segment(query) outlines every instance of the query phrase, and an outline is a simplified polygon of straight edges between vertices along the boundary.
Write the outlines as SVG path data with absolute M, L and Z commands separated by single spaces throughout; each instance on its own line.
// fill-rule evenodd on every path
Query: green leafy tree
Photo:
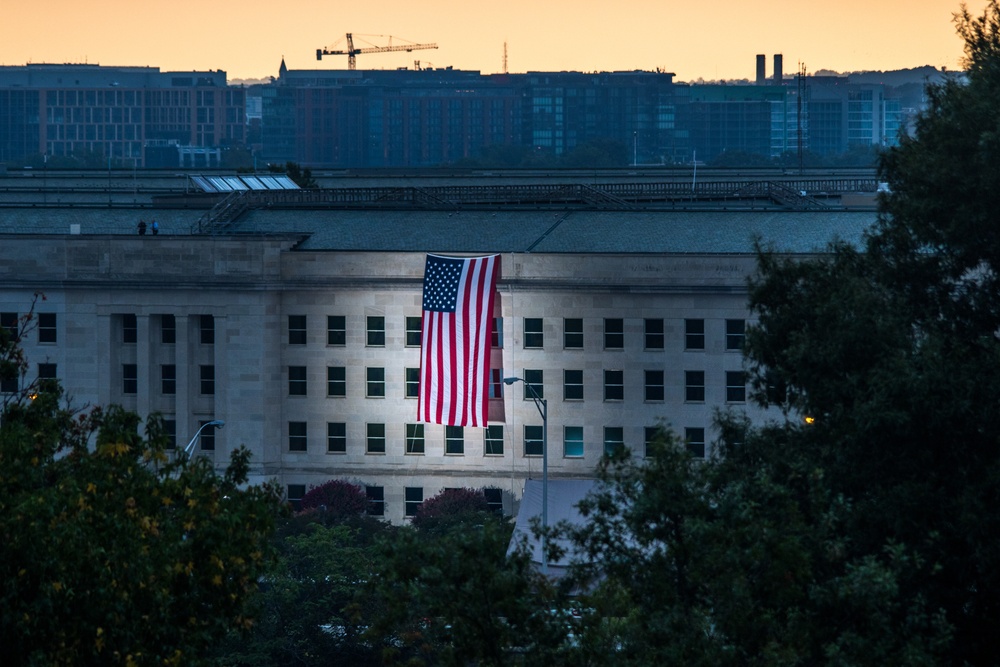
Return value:
M 0 632 L 5 664 L 126 665 L 200 664 L 206 649 L 229 629 L 252 625 L 245 603 L 269 561 L 268 539 L 280 501 L 273 488 L 245 486 L 249 453 L 240 447 L 221 478 L 203 458 L 192 460 L 167 450 L 168 439 L 160 417 L 149 417 L 144 438 L 138 433 L 139 417 L 116 406 L 79 413 L 66 407 L 57 381 L 23 383 L 3 404 L 0 421 Z M 16 332 L 0 330 L 0 373 L 26 377 L 27 363 L 18 342 L 31 325 L 30 312 Z

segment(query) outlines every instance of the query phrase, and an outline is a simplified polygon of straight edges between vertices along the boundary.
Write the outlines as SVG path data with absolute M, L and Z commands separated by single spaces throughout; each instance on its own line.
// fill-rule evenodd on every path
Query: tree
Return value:
M 422 502 L 412 521 L 413 527 L 426 532 L 446 532 L 454 523 L 481 523 L 491 518 L 490 510 L 483 491 L 467 488 L 443 489 L 439 494 Z
M 126 665 L 200 664 L 206 649 L 230 628 L 251 625 L 245 603 L 271 558 L 267 542 L 280 501 L 274 488 L 245 486 L 249 454 L 243 447 L 234 452 L 227 472 L 220 478 L 204 458 L 192 460 L 167 449 L 168 438 L 161 419 L 154 415 L 146 421 L 146 438 L 138 434 L 139 417 L 116 406 L 80 413 L 66 407 L 58 381 L 27 382 L 4 402 L 0 418 L 0 635 L 7 664 Z M 22 318 L 18 331 L 0 330 L 0 368 L 5 378 L 13 371 L 23 379 L 28 365 L 18 342 L 32 323 L 30 313 Z
M 324 514 L 329 517 L 337 519 L 362 515 L 367 511 L 368 501 L 364 489 L 359 485 L 343 480 L 334 479 L 313 487 L 302 497 L 300 505 L 303 511 L 310 510 Z

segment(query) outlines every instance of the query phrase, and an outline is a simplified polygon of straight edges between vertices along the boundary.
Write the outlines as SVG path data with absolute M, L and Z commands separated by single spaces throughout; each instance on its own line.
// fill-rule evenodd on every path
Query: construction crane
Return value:
M 347 50 L 337 49 L 331 47 L 316 49 L 317 60 L 322 60 L 323 55 L 348 55 L 348 70 L 356 70 L 356 55 L 361 54 L 405 51 L 410 52 L 415 50 L 432 49 L 438 49 L 438 45 L 433 43 L 423 44 L 408 43 L 401 45 L 392 45 L 393 36 L 388 36 L 389 42 L 388 46 L 376 46 L 355 48 L 352 33 L 346 33 Z

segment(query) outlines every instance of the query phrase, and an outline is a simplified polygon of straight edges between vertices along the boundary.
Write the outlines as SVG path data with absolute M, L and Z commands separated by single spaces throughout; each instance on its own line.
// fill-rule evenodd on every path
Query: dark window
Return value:
M 564 426 L 564 457 L 578 458 L 584 456 L 584 451 L 583 426 Z
M 524 456 L 542 456 L 543 452 L 543 426 L 533 425 L 524 425 Z
M 122 388 L 123 394 L 128 394 L 132 395 L 137 394 L 137 364 L 122 364 Z
M 421 338 L 422 317 L 405 317 L 405 342 L 406 346 L 419 347 L 422 341 Z
M 303 396 L 307 395 L 307 366 L 289 366 L 288 371 L 288 392 L 290 396 Z
M 685 401 L 690 402 L 703 402 L 705 399 L 705 375 L 704 371 L 685 371 Z
M 18 337 L 18 314 L 15 312 L 0 312 L 0 327 L 7 331 L 12 341 Z
M 370 423 L 366 425 L 366 449 L 367 453 L 375 453 L 384 454 L 386 450 L 385 427 L 384 423 Z
M 649 401 L 656 402 L 664 400 L 664 372 L 661 370 L 647 370 L 644 372 L 645 380 L 645 401 Z
M 122 342 L 128 344 L 133 344 L 137 342 L 137 318 L 135 314 L 124 314 L 122 317 Z
M 165 395 L 171 395 L 176 394 L 176 366 L 172 364 L 165 364 L 160 366 L 161 376 L 161 393 Z
M 644 427 L 644 446 L 645 448 L 644 455 L 647 459 L 653 456 L 653 452 L 652 448 L 653 444 L 661 440 L 663 436 L 663 430 L 659 427 Z
M 328 337 L 327 344 L 333 346 L 344 346 L 346 343 L 346 325 L 344 316 L 328 316 L 327 321 Z
M 685 319 L 685 348 L 689 350 L 703 350 L 705 347 L 705 325 L 703 319 Z
M 211 345 L 215 343 L 215 320 L 213 315 L 201 315 L 199 318 L 200 342 L 202 344 Z
M 524 348 L 542 348 L 544 343 L 543 326 L 543 318 L 524 318 Z
M 57 343 L 57 315 L 54 313 L 38 313 L 38 343 Z
M 583 370 L 564 370 L 564 400 L 584 400 Z
M 307 341 L 307 316 L 303 315 L 288 315 L 288 343 L 291 345 L 306 345 Z
M 201 431 L 199 437 L 199 448 L 203 451 L 215 451 L 215 431 L 216 431 L 215 427 L 209 427 Z M 213 420 L 206 420 L 204 421 L 199 421 L 199 428 L 203 427 Z
M 301 501 L 305 494 L 306 490 L 304 484 L 287 484 L 287 500 L 295 512 L 301 510 Z
M 644 324 L 644 328 L 645 348 L 650 350 L 655 349 L 664 349 L 664 323 L 663 319 L 645 319 Z
M 328 422 L 328 433 L 327 437 L 328 449 L 328 453 L 346 453 L 346 423 L 342 422 Z
M 383 347 L 385 344 L 385 318 L 381 316 L 368 316 L 366 330 L 366 346 Z
M 202 365 L 200 368 L 200 393 L 203 395 L 214 395 L 215 391 L 215 369 L 213 365 Z
M 373 516 L 384 516 L 385 507 L 384 494 L 384 487 L 380 486 L 366 486 L 365 488 L 368 505 L 367 510 L 367 514 Z
M 415 398 L 419 397 L 420 374 L 420 368 L 405 368 L 404 392 L 406 398 Z
M 619 401 L 623 400 L 624 391 L 623 390 L 623 370 L 604 370 L 604 401 Z
M 38 363 L 38 379 L 42 380 L 51 379 L 57 379 L 57 365 L 53 363 Z
M 307 422 L 299 421 L 290 421 L 288 424 L 288 441 L 289 451 L 294 452 L 303 452 L 307 451 Z
M 346 371 L 345 367 L 327 367 L 327 377 L 327 395 L 330 397 L 342 397 L 346 396 Z
M 532 388 L 539 399 L 544 399 L 543 371 L 539 369 L 525 369 L 523 380 L 523 400 L 532 400 L 535 398 L 531 390 Z
M 741 371 L 726 371 L 726 398 L 727 402 L 738 403 L 746 402 L 746 388 L 745 373 Z
M 160 315 L 161 333 L 161 344 L 176 344 L 176 319 L 175 315 L 169 314 Z
M 464 454 L 464 427 L 460 426 L 445 426 L 445 454 L 458 455 Z
M 424 429 L 424 424 L 420 423 L 409 423 L 405 425 L 406 453 L 411 454 L 421 454 L 425 453 Z
M 502 456 L 504 452 L 504 438 L 503 425 L 488 425 L 484 431 L 484 454 L 490 456 Z
M 604 454 L 610 456 L 624 449 L 623 427 L 604 427 Z
M 624 349 L 624 335 L 623 320 L 619 318 L 604 319 L 604 345 L 605 349 Z
M 705 428 L 685 428 L 685 441 L 689 452 L 694 456 L 700 458 L 704 458 L 705 454 Z
M 419 487 L 404 487 L 405 501 L 405 517 L 412 517 L 416 515 L 423 501 L 423 489 Z
M 492 336 L 491 340 L 493 348 L 498 349 L 503 348 L 503 322 L 502 318 L 493 318 L 492 323 L 493 323 Z
M 369 398 L 383 398 L 385 395 L 385 368 L 380 368 L 370 367 L 366 369 L 366 396 Z
M 564 347 L 568 349 L 581 349 L 584 347 L 583 324 L 583 320 L 579 318 L 568 318 L 564 320 Z
M 726 319 L 726 350 L 742 350 L 745 338 L 745 320 L 732 320 Z
M 498 488 L 488 487 L 483 489 L 484 496 L 486 500 L 488 509 L 495 514 L 503 514 L 503 491 Z
M 164 429 L 167 438 L 166 449 L 176 449 L 177 436 L 176 435 L 176 420 L 168 419 L 164 419 L 163 423 Z

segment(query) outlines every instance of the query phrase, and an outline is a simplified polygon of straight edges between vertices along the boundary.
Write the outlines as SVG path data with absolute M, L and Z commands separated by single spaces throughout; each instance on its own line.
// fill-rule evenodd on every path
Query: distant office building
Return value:
M 886 97 L 885 86 L 878 84 L 850 84 L 846 77 L 806 77 L 807 103 L 809 125 L 810 149 L 818 155 L 840 154 L 859 146 L 897 146 L 902 125 L 902 112 L 900 100 Z
M 217 166 L 220 147 L 244 144 L 246 140 L 245 89 L 227 86 L 224 71 L 192 72 L 161 72 L 155 67 L 107 67 L 79 64 L 58 65 L 31 64 L 24 66 L 0 67 L 0 161 L 27 161 L 33 158 L 73 156 L 117 166 Z

